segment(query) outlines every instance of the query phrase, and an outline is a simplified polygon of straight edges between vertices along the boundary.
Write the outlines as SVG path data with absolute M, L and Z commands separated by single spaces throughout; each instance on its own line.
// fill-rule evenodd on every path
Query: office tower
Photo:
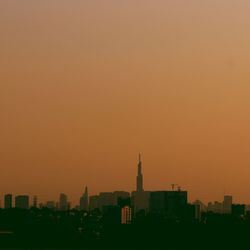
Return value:
M 195 205 L 199 205 L 200 207 L 200 211 L 203 212 L 207 211 L 207 208 L 204 203 L 199 200 L 196 200 L 192 203 Z
M 99 208 L 99 196 L 97 195 L 92 195 L 94 196 L 90 196 L 89 199 L 89 209 L 92 210 Z
M 125 191 L 114 191 L 113 193 L 115 201 L 117 202 L 121 197 L 123 199 L 130 198 L 130 193 Z
M 68 210 L 68 200 L 66 194 L 62 193 L 60 194 L 59 203 L 59 210 L 64 211 Z
M 146 212 L 148 212 L 149 208 L 149 201 L 151 192 L 149 191 L 143 191 L 141 192 L 133 191 L 131 195 L 131 201 L 134 212 L 139 212 L 137 211 L 144 210 Z
M 132 209 L 128 206 L 124 206 L 126 207 L 122 207 L 121 210 L 121 224 L 130 224 L 132 219 Z
M 187 211 L 187 204 L 188 206 L 187 199 L 187 191 L 183 191 L 177 190 L 179 191 L 159 191 L 151 192 L 150 196 L 150 200 L 149 209 L 151 213 L 162 215 L 166 217 L 171 218 L 182 217 Z
M 129 196 L 125 196 L 125 197 L 120 196 L 116 199 L 117 201 L 117 206 L 122 207 L 127 206 L 131 207 L 131 199 L 130 194 Z
M 33 207 L 36 208 L 37 208 L 38 200 L 37 196 L 34 196 L 33 199 Z
M 80 209 L 83 210 L 87 211 L 89 208 L 89 199 L 88 192 L 88 188 L 86 185 L 85 190 L 85 192 L 84 193 L 80 199 Z
M 101 192 L 99 195 L 98 203 L 99 209 L 103 210 L 107 207 L 109 206 L 113 206 L 117 205 L 117 200 L 116 202 L 115 197 L 113 193 L 111 192 Z
M 202 212 L 208 211 L 207 210 L 207 209 L 205 205 L 199 200 L 194 201 L 193 203 L 195 210 L 195 220 L 196 218 L 199 222 L 201 220 L 201 216 Z
M 12 207 L 12 194 L 6 194 L 4 197 L 4 208 L 7 209 L 13 208 Z
M 127 202 L 128 203 L 130 203 L 130 194 L 129 192 L 121 191 L 114 191 L 113 193 L 115 204 L 116 205 L 120 206 L 121 203 L 125 203 L 124 204 Z M 128 201 L 129 199 L 129 202 Z
M 150 192 L 148 191 L 144 191 L 143 187 L 143 183 L 142 166 L 141 156 L 139 153 L 139 159 L 137 171 L 138 171 L 136 181 L 136 191 L 133 191 L 131 195 L 131 201 L 133 209 L 133 210 L 135 213 L 141 210 L 143 210 L 146 212 L 148 211 L 149 207 L 149 202 Z
M 194 208 L 195 212 L 195 219 L 199 221 L 201 220 L 201 205 L 198 203 L 193 203 Z
M 29 196 L 25 195 L 18 195 L 20 196 L 16 196 L 15 199 L 15 207 L 18 208 L 25 209 L 29 209 Z
M 143 182 L 142 167 L 141 156 L 139 153 L 139 158 L 138 167 L 137 171 L 138 170 L 136 182 L 137 185 L 135 186 L 137 187 L 136 191 L 138 192 L 142 192 L 143 190 Z
M 210 202 L 208 203 L 207 210 L 209 212 L 217 213 L 219 214 L 223 213 L 223 203 L 216 201 L 214 203 Z
M 233 200 L 232 196 L 228 195 L 226 195 L 225 197 L 224 195 L 223 206 L 223 213 L 227 214 L 231 214 L 232 210 L 232 204 Z
M 221 202 L 215 201 L 214 203 L 213 212 L 215 213 L 222 214 L 223 212 L 223 203 Z

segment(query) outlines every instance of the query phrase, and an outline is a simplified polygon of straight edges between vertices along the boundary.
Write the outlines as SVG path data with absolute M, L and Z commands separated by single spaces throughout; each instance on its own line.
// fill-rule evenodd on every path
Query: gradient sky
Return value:
M 60 191 L 68 194 L 72 202 L 76 202 L 87 184 L 92 195 L 101 191 L 124 190 L 134 190 L 138 152 L 142 153 L 145 190 L 169 189 L 172 182 L 188 190 L 190 200 L 221 200 L 225 193 L 233 194 L 236 201 L 250 203 L 250 17 L 250 0 L 129 0 L 125 1 L 119 0 L 41 0 L 0 0 L 0 195 L 9 192 L 16 194 L 37 194 L 42 201 L 58 198 Z

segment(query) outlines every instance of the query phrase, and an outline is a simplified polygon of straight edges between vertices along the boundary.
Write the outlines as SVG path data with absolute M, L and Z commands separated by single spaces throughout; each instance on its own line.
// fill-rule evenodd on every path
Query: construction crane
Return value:
M 175 187 L 179 184 L 171 184 L 172 191 L 176 190 L 175 189 Z

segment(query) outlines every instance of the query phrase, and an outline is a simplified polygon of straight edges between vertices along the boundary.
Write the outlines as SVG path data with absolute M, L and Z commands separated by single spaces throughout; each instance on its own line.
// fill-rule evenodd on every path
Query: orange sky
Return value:
M 145 189 L 150 190 L 169 189 L 171 183 L 176 183 L 188 190 L 191 201 L 197 198 L 204 200 L 221 200 L 224 193 L 233 194 L 236 201 L 250 203 L 250 45 L 250 0 L 184 0 L 134 1 L 110 0 L 105 1 L 89 0 L 45 0 L 41 1 L 27 0 L 0 0 L 0 195 L 9 192 L 16 194 L 28 193 L 38 195 L 42 201 L 58 198 L 60 192 L 66 192 L 75 203 L 87 183 L 92 194 L 102 191 L 123 190 L 134 190 L 138 152 L 142 152 Z

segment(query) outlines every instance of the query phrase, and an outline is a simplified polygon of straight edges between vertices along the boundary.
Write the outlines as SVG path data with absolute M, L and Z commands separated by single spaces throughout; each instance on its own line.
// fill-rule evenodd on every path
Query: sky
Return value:
M 169 190 L 173 182 L 189 192 L 189 200 L 201 199 L 206 202 L 212 200 L 222 200 L 224 194 L 233 194 L 235 202 L 250 203 L 250 49 L 249 16 L 250 0 L 130 0 L 126 1 L 118 0 L 45 0 L 41 1 L 27 0 L 0 0 L 0 196 L 6 193 L 38 195 L 40 201 L 58 199 L 60 191 L 66 193 L 72 202 L 76 203 L 87 184 L 91 195 L 103 191 L 124 190 L 131 191 L 135 189 L 138 155 L 142 154 L 144 180 L 144 190 Z

